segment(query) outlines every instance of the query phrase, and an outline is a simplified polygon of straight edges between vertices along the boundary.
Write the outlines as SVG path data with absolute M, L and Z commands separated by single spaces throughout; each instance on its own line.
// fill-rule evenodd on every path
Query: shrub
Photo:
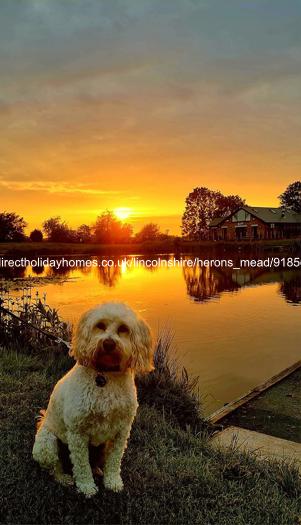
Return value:
M 30 235 L 29 237 L 32 242 L 42 242 L 43 240 L 43 234 L 41 230 L 35 229 L 30 233 Z

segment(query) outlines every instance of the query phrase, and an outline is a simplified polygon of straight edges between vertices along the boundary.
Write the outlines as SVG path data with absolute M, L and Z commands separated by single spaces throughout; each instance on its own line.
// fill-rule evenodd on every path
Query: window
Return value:
M 258 226 L 256 225 L 252 225 L 252 238 L 254 239 L 258 239 Z
M 250 214 L 244 210 L 243 209 L 239 209 L 232 217 L 232 222 L 239 222 L 250 221 Z
M 239 240 L 246 239 L 247 237 L 247 227 L 245 226 L 243 227 L 235 227 L 235 229 L 236 239 Z
M 227 238 L 227 227 L 222 227 L 221 232 L 223 241 L 224 240 L 228 239 Z

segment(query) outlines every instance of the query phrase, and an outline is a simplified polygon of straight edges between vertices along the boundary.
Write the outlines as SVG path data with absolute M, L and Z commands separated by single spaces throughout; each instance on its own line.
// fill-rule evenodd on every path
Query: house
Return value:
M 301 237 L 301 213 L 298 213 L 280 208 L 247 206 L 245 205 L 240 207 L 233 212 L 226 216 L 213 219 L 209 226 L 210 240 L 246 240 L 273 239 L 292 238 Z

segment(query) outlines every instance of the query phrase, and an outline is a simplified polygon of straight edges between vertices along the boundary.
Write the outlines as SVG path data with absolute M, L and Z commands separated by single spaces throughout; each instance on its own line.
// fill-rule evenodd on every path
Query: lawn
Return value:
M 266 524 L 281 525 L 299 523 L 298 518 L 301 514 L 301 483 L 296 470 L 292 467 L 271 462 L 257 462 L 255 457 L 232 450 L 227 453 L 212 450 L 205 434 L 201 431 L 204 427 L 201 418 L 196 411 L 197 403 L 191 394 L 184 374 L 181 381 L 175 382 L 172 374 L 164 374 L 163 367 L 147 379 L 139 382 L 140 406 L 122 466 L 125 489 L 121 494 L 115 494 L 100 487 L 99 494 L 88 501 L 73 489 L 60 486 L 31 459 L 31 452 L 34 436 L 34 419 L 40 408 L 45 406 L 54 383 L 72 364 L 71 360 L 62 353 L 36 351 L 33 355 L 14 349 L 1 348 L 0 353 L 0 451 L 0 522 L 14 524 L 64 523 L 97 524 L 202 524 L 207 525 Z

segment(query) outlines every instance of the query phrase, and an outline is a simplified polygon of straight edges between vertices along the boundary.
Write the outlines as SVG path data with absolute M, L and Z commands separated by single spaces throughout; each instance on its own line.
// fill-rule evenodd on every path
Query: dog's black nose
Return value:
M 103 341 L 103 346 L 104 350 L 109 352 L 114 350 L 116 346 L 116 344 L 114 340 L 110 338 L 108 338 Z

